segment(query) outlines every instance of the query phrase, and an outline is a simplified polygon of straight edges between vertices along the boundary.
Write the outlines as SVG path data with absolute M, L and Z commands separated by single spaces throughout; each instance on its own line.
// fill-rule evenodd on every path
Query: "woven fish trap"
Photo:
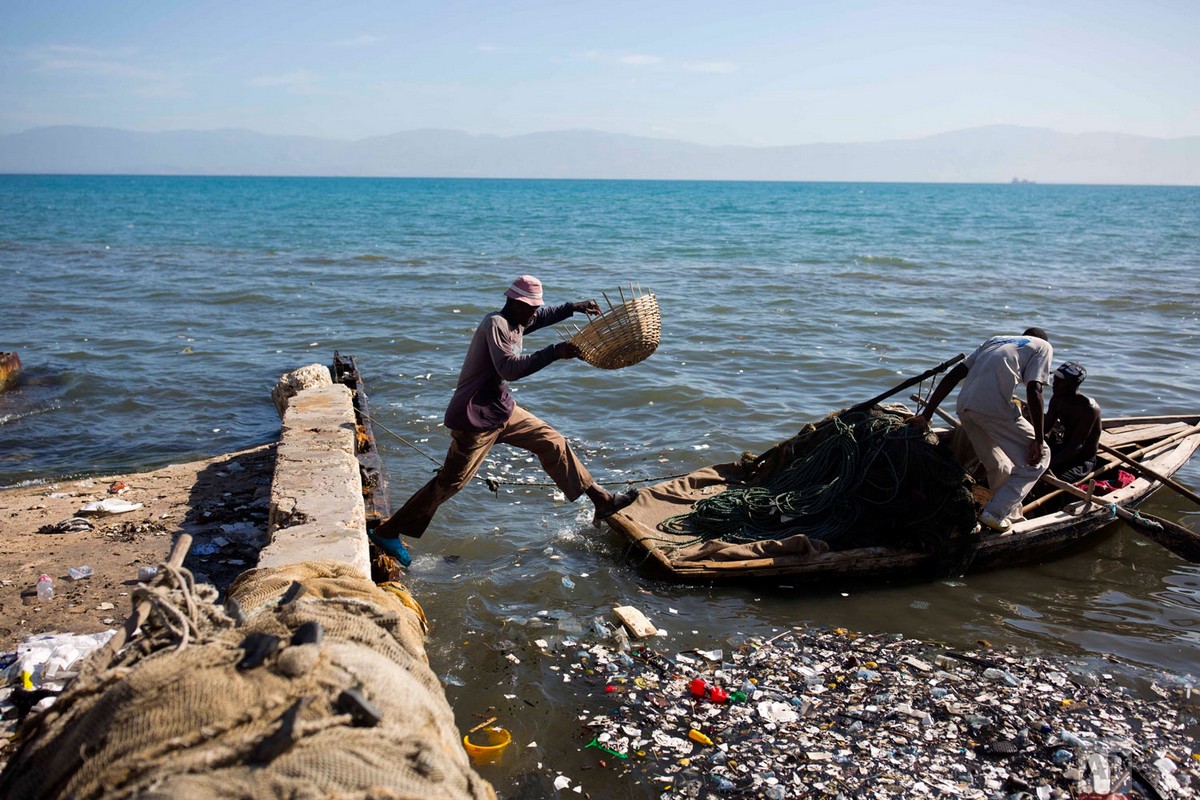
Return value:
M 582 359 L 590 365 L 603 369 L 618 369 L 641 362 L 655 352 L 661 340 L 661 317 L 656 297 L 653 292 L 642 292 L 640 285 L 636 289 L 630 284 L 630 296 L 627 300 L 623 290 L 618 287 L 622 302 L 615 306 L 604 293 L 604 298 L 610 309 L 593 319 L 582 329 L 576 326 L 574 332 L 565 329 L 564 338 L 579 347 Z

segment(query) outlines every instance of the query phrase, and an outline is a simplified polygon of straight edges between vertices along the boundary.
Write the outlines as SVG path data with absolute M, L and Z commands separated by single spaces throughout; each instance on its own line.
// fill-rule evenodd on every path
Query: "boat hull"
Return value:
M 663 544 L 663 532 L 645 524 L 646 510 L 617 513 L 608 524 L 640 547 L 674 579 L 689 581 L 753 580 L 765 578 L 787 578 L 789 583 L 798 583 L 877 579 L 906 580 L 982 571 L 1043 561 L 1079 545 L 1117 520 L 1111 504 L 1132 508 L 1143 502 L 1162 485 L 1152 478 L 1138 477 L 1131 483 L 1097 499 L 1105 505 L 1088 505 L 1079 501 L 1015 524 L 1008 535 L 970 534 L 956 537 L 953 548 L 938 554 L 879 547 L 862 548 L 800 556 L 787 555 L 735 561 L 693 561 L 672 558 L 672 548 Z M 1200 446 L 1200 415 L 1185 416 L 1116 418 L 1105 421 L 1104 442 L 1136 447 L 1150 447 L 1142 463 L 1168 478 L 1180 469 Z M 688 477 L 651 487 L 647 502 L 653 502 L 652 496 L 682 492 Z M 677 505 L 664 510 L 663 517 L 680 512 Z M 718 489 L 710 482 L 702 492 L 707 495 Z
M 21 362 L 17 353 L 13 352 L 0 352 L 0 390 L 7 388 L 16 381 L 19 372 L 21 368 Z

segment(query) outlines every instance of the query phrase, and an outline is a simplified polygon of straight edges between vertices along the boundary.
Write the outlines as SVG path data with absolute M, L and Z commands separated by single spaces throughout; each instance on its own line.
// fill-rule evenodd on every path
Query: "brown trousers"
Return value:
M 529 451 L 538 457 L 542 467 L 569 500 L 574 501 L 595 483 L 593 478 L 571 449 L 565 438 L 552 427 L 519 406 L 515 406 L 511 417 L 502 427 L 486 431 L 451 430 L 452 442 L 443 465 L 437 475 L 411 497 L 402 508 L 376 529 L 376 533 L 388 539 L 401 534 L 413 537 L 420 537 L 427 528 L 440 505 L 467 485 L 479 469 L 493 445 L 503 443 Z

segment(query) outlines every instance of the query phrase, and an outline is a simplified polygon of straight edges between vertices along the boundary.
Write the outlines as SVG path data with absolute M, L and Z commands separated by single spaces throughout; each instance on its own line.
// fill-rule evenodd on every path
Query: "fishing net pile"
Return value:
M 826 542 L 832 550 L 882 546 L 943 553 L 951 537 L 974 528 L 976 513 L 970 489 L 971 481 L 945 447 L 940 447 L 922 432 L 904 423 L 910 412 L 902 406 L 876 406 L 866 410 L 848 409 L 806 426 L 797 435 L 745 463 L 746 480 L 697 502 L 689 513 L 669 517 L 659 525 L 660 530 L 691 542 L 715 540 L 738 543 L 780 539 L 797 534 Z
M 155 606 L 141 636 L 110 666 L 94 657 L 52 707 L 27 721 L 20 748 L 0 778 L 0 796 L 7 798 L 316 798 L 496 799 L 492 787 L 471 769 L 442 688 L 425 660 L 423 615 L 401 586 L 386 592 L 338 562 L 309 562 L 278 569 L 254 569 L 242 575 L 230 589 L 228 611 L 217 605 L 213 587 L 194 585 L 187 570 L 164 571 L 148 589 Z

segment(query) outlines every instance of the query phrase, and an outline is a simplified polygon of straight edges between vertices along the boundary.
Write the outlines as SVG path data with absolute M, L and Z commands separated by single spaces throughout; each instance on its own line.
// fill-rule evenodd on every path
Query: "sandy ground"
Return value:
M 173 465 L 151 472 L 62 481 L 0 490 L 0 653 L 11 652 L 30 635 L 49 632 L 92 633 L 120 626 L 131 611 L 130 589 L 136 585 L 138 569 L 164 561 L 178 533 L 187 532 L 195 538 L 185 564 L 200 580 L 224 588 L 234 577 L 255 564 L 258 550 L 265 541 L 270 485 L 275 456 L 274 444 L 198 462 Z M 142 504 L 136 511 L 106 516 L 86 516 L 94 528 L 78 532 L 38 532 L 77 515 L 84 503 L 111 498 Z M 54 599 L 39 602 L 35 583 L 42 572 L 53 578 Z M 91 566 L 92 577 L 74 581 L 68 576 L 69 567 Z M 109 491 L 118 481 L 129 487 L 118 495 Z

